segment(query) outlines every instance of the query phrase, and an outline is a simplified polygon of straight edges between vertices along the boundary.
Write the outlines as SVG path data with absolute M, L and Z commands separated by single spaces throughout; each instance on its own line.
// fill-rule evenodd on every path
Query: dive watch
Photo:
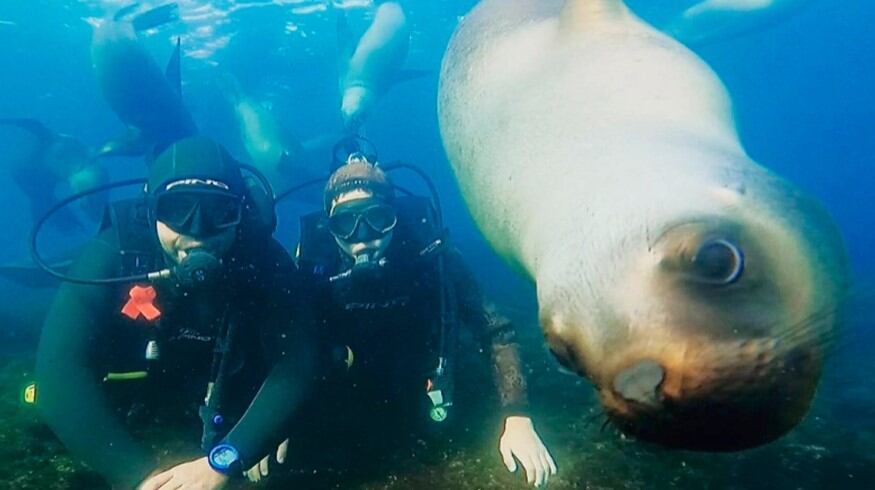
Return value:
M 229 476 L 239 476 L 242 471 L 242 464 L 240 460 L 239 453 L 236 448 L 228 444 L 219 444 L 210 451 L 208 458 L 209 465 L 216 471 Z

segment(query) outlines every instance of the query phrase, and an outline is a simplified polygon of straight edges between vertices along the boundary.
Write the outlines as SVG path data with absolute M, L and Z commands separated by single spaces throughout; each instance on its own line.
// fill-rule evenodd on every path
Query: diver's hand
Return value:
M 263 478 L 268 476 L 269 472 L 269 463 L 270 455 L 263 458 L 259 463 L 255 465 L 246 472 L 246 477 L 250 482 L 257 483 Z M 289 440 L 288 438 L 277 447 L 276 458 L 278 463 L 283 464 L 286 457 Z
M 209 464 L 206 457 L 180 464 L 164 472 L 149 478 L 139 486 L 137 490 L 215 490 L 223 488 L 228 480 L 228 476 L 214 470 Z
M 550 476 L 557 474 L 557 467 L 552 457 L 535 430 L 530 418 L 517 416 L 506 417 L 504 430 L 499 442 L 499 449 L 505 465 L 510 472 L 516 472 L 518 460 L 525 470 L 527 482 L 539 487 L 546 484 Z

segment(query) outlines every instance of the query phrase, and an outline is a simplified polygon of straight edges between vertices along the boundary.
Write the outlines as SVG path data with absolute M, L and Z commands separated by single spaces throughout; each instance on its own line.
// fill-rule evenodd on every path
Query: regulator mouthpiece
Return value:
M 220 260 L 210 253 L 204 250 L 196 249 L 186 255 L 174 269 L 176 279 L 181 286 L 186 289 L 195 289 L 211 283 L 218 277 L 221 271 L 221 264 Z

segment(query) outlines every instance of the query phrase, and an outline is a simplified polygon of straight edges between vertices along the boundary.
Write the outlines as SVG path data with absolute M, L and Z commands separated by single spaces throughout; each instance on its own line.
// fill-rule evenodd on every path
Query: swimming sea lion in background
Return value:
M 105 168 L 99 164 L 94 151 L 74 137 L 54 132 L 37 120 L 24 118 L 0 118 L 0 133 L 6 134 L 9 128 L 26 136 L 16 144 L 19 148 L 15 156 L 6 158 L 12 178 L 28 198 L 32 217 L 36 221 L 57 201 L 56 192 L 59 186 L 65 186 L 68 192 L 76 193 L 93 188 L 106 182 L 108 177 Z M 82 200 L 83 210 L 96 221 L 101 217 L 106 200 L 106 194 L 95 194 Z M 62 229 L 69 230 L 82 225 L 70 209 L 62 209 L 50 223 Z M 6 135 L 12 140 L 20 140 L 12 135 Z
M 338 27 L 338 34 L 342 59 L 339 68 L 340 78 L 339 82 L 342 99 L 341 111 L 345 127 L 354 133 L 365 121 L 381 97 L 397 82 L 424 76 L 428 72 L 411 70 L 402 71 L 408 53 L 410 41 L 410 31 L 404 11 L 397 2 L 385 2 L 378 7 L 372 23 L 352 51 L 351 38 L 344 16 L 339 18 Z
M 726 88 L 708 66 L 686 47 L 637 18 L 621 0 L 484 0 L 461 22 L 444 56 L 439 95 L 439 118 L 444 144 L 466 202 L 476 222 L 497 252 L 536 283 L 541 325 L 550 349 L 563 365 L 594 383 L 608 418 L 627 433 L 668 446 L 705 450 L 735 450 L 763 444 L 785 434 L 803 418 L 815 393 L 827 347 L 835 336 L 848 279 L 845 248 L 833 222 L 815 201 L 750 159 L 739 141 Z
M 137 32 L 158 26 L 176 19 L 176 4 L 167 4 L 133 16 L 136 5 L 119 10 L 112 18 L 106 19 L 94 29 L 91 50 L 95 72 L 105 99 L 121 121 L 129 127 L 129 134 L 122 139 L 107 144 L 101 151 L 106 154 L 121 155 L 146 154 L 157 151 L 180 139 L 193 135 L 198 132 L 193 118 L 183 103 L 180 82 L 180 48 L 179 41 L 164 73 L 137 40 Z
M 303 157 L 304 150 L 299 141 L 288 132 L 280 127 L 270 110 L 258 101 L 244 93 L 238 81 L 227 73 L 222 80 L 223 89 L 232 106 L 233 112 L 238 124 L 240 139 L 249 157 L 249 162 L 265 174 L 274 185 L 279 185 L 288 178 L 288 174 L 295 165 L 295 160 Z
M 781 20 L 801 10 L 806 6 L 814 2 L 814 0 L 705 0 L 686 9 L 666 30 L 670 35 L 687 44 L 701 44 L 707 42 L 728 39 Z
M 223 90 L 230 101 L 238 126 L 240 139 L 248 157 L 248 161 L 267 177 L 276 192 L 280 192 L 292 186 L 328 175 L 331 156 L 331 147 L 341 136 L 330 134 L 301 142 L 289 131 L 281 126 L 270 109 L 262 103 L 244 93 L 238 81 L 228 73 L 222 79 Z M 316 203 L 321 199 L 321 186 L 314 185 L 291 195 L 295 200 Z

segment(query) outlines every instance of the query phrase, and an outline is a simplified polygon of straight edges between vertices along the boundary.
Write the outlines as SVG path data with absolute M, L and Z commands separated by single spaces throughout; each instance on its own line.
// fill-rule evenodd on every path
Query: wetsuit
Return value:
M 351 260 L 341 252 L 327 228 L 325 214 L 315 213 L 302 218 L 302 236 L 298 252 L 298 262 L 318 327 L 332 351 L 334 371 L 344 387 L 331 389 L 343 404 L 355 406 L 355 413 L 366 414 L 368 421 L 382 415 L 396 423 L 412 417 L 427 420 L 426 382 L 433 375 L 440 355 L 442 280 L 450 283 L 452 307 L 458 324 L 479 339 L 482 350 L 490 355 L 502 409 L 506 415 L 525 414 L 527 410 L 527 395 L 513 326 L 486 307 L 478 285 L 457 251 L 449 246 L 434 247 L 440 233 L 433 227 L 434 217 L 425 199 L 406 197 L 397 200 L 398 223 L 385 256 L 385 264 L 368 272 L 350 272 Z
M 238 449 L 244 469 L 257 462 L 280 442 L 283 429 L 309 386 L 313 370 L 312 322 L 298 295 L 297 275 L 291 259 L 279 243 L 266 236 L 256 241 L 240 236 L 224 259 L 223 277 L 213 288 L 198 292 L 184 291 L 170 281 L 155 284 L 155 298 L 151 303 L 161 314 L 150 322 L 135 308 L 122 311 L 131 300 L 131 283 L 119 287 L 63 284 L 48 314 L 39 346 L 37 364 L 38 406 L 42 415 L 68 449 L 119 488 L 132 488 L 157 468 L 155 456 L 129 433 L 124 415 L 133 402 L 176 411 L 176 417 L 190 417 L 191 425 L 200 427 L 197 406 L 203 404 L 208 382 L 214 377 L 216 339 L 232 319 L 236 325 L 218 409 L 223 419 L 216 421 L 217 442 L 227 442 Z M 91 278 L 116 277 L 131 272 L 124 264 L 133 254 L 120 244 L 125 234 L 111 226 L 88 245 L 70 271 L 70 276 Z M 141 235 L 139 249 L 151 252 L 143 256 L 166 260 L 153 231 Z M 145 351 L 150 340 L 156 340 L 161 354 L 150 361 Z M 147 372 L 144 379 L 112 381 L 115 376 Z M 134 398 L 117 396 L 120 390 L 134 393 Z

